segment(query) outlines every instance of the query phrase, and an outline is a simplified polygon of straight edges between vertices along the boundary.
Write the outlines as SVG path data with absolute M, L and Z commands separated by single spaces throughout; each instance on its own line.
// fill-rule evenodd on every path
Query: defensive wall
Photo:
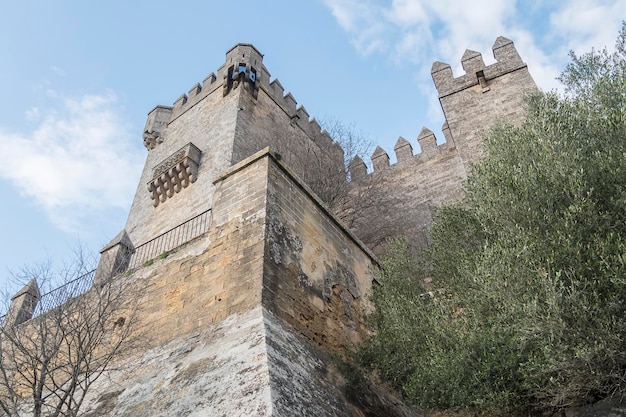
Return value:
M 268 145 L 286 161 L 305 182 L 312 173 L 343 171 L 343 152 L 309 115 L 302 106 L 298 107 L 291 93 L 285 94 L 279 80 L 270 81 L 270 75 L 262 62 L 262 55 L 250 44 L 238 44 L 226 53 L 226 61 L 215 74 L 210 74 L 201 84 L 197 83 L 170 106 L 157 106 L 149 113 L 143 136 L 148 155 L 125 228 L 130 242 L 135 246 L 141 245 L 155 236 L 207 210 L 215 189 L 212 178 L 227 168 Z M 168 202 L 186 187 L 184 194 L 185 205 Z M 175 183 L 177 178 L 186 174 L 190 178 L 179 186 Z M 320 156 L 311 160 L 310 155 Z M 145 188 L 153 186 L 149 193 Z
M 539 90 L 520 57 L 512 41 L 504 37 L 498 37 L 493 46 L 494 64 L 485 65 L 481 54 L 467 49 L 461 61 L 465 74 L 454 78 L 450 64 L 435 62 L 432 66 L 431 73 L 439 98 L 445 118 L 442 130 L 446 141 L 438 145 L 435 134 L 425 126 L 416 138 L 422 152 L 415 154 L 409 141 L 400 136 L 394 147 L 397 162 L 392 165 L 386 151 L 378 146 L 371 157 L 373 171 L 369 173 L 365 164 L 361 158 L 355 158 L 349 167 L 352 180 L 357 188 L 368 187 L 372 189 L 381 210 L 373 209 L 365 211 L 363 216 L 354 223 L 354 230 L 373 250 L 383 238 L 397 234 L 407 235 L 418 249 L 426 244 L 434 210 L 442 204 L 455 201 L 461 197 L 463 184 L 472 166 L 481 156 L 482 136 L 490 127 L 499 122 L 518 124 L 524 119 L 524 96 Z
M 135 297 L 138 305 L 136 331 L 141 340 L 141 349 L 129 356 L 118 359 L 113 372 L 96 383 L 85 402 L 84 411 L 86 416 L 221 416 L 377 416 L 383 410 L 388 416 L 411 416 L 411 412 L 394 397 L 375 387 L 358 397 L 351 394 L 331 355 L 341 353 L 365 335 L 364 312 L 372 308 L 367 296 L 373 283 L 373 255 L 325 207 L 306 185 L 299 181 L 293 172 L 266 149 L 232 166 L 215 177 L 209 231 L 113 279 L 130 283 L 127 297 Z
M 366 211 L 357 211 L 358 198 L 353 200 L 353 213 L 360 214 L 353 231 L 345 227 L 311 188 L 317 172 L 343 174 L 343 151 L 276 80 L 272 81 L 259 52 L 250 44 L 238 44 L 227 52 L 224 65 L 169 106 L 158 106 L 149 113 L 143 136 L 147 158 L 125 228 L 104 249 L 94 277 L 94 288 L 109 280 L 132 283 L 135 287 L 127 294 L 138 301 L 137 334 L 143 338 L 141 350 L 119 360 L 109 378 L 99 380 L 84 405 L 87 416 L 224 416 L 409 416 L 415 414 L 385 390 L 371 385 L 355 395 L 331 358 L 367 335 L 363 316 L 373 308 L 368 297 L 374 284 L 375 256 L 359 239 L 373 229 L 376 238 L 393 234 L 394 223 L 421 245 L 430 224 L 432 210 L 441 204 L 459 198 L 471 163 L 479 158 L 480 132 L 500 119 L 519 122 L 523 113 L 522 96 L 537 89 L 510 40 L 499 37 L 493 48 L 496 64 L 485 66 L 479 53 L 467 50 L 462 61 L 466 74 L 455 78 L 448 64 L 434 63 L 432 73 L 446 119 L 443 130 L 447 142 L 438 146 L 433 132 L 424 128 L 417 138 L 422 152 L 414 154 L 411 143 L 401 137 L 394 148 L 397 162 L 390 165 L 388 153 L 378 147 L 372 156 L 373 172 L 358 157 L 350 164 L 351 196 L 367 193 L 376 200 Z M 31 285 L 14 297 L 10 319 L 15 325 L 29 318 L 40 295 Z
M 345 380 L 335 369 L 330 353 L 340 353 L 366 333 L 363 321 L 364 310 L 371 309 L 367 296 L 371 289 L 373 257 L 365 247 L 330 214 L 315 196 L 287 167 L 265 150 L 229 168 L 214 178 L 215 190 L 212 200 L 209 232 L 187 243 L 163 259 L 156 258 L 151 265 L 140 267 L 125 278 L 142 282 L 140 326 L 143 335 L 149 335 L 143 351 L 128 363 L 139 367 L 112 375 L 113 381 L 101 386 L 88 405 L 92 416 L 226 415 L 231 416 L 357 416 L 372 415 L 356 400 L 346 394 Z M 383 393 L 367 393 L 379 411 L 382 407 L 391 415 L 411 415 L 399 402 Z

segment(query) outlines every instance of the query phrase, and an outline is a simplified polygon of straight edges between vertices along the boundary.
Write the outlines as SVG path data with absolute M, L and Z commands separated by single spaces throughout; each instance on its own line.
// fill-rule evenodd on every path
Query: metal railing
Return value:
M 210 209 L 167 231 L 137 247 L 131 256 L 129 262 L 129 269 L 135 268 L 165 252 L 168 252 L 208 232 L 210 225 Z M 33 312 L 33 318 L 62 305 L 71 299 L 83 294 L 91 288 L 96 270 L 94 269 L 65 284 L 42 295 L 39 299 Z M 0 315 L 0 326 L 5 319 L 7 315 Z
M 202 213 L 144 243 L 136 247 L 130 258 L 128 269 L 132 269 L 142 265 L 146 262 L 172 250 L 207 232 L 210 226 L 210 215 L 211 209 Z
M 53 309 L 63 304 L 72 298 L 76 297 L 88 291 L 92 285 L 94 275 L 96 270 L 94 269 L 81 276 L 69 282 L 42 295 L 37 303 L 33 313 L 33 318 Z

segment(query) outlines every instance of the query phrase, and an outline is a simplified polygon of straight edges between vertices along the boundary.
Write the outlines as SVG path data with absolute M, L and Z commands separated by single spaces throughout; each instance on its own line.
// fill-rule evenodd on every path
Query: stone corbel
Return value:
M 143 139 L 144 145 L 148 150 L 152 150 L 153 149 L 159 144 L 163 142 L 163 140 L 160 134 L 160 132 L 156 131 L 145 131 L 143 134 Z
M 196 181 L 201 152 L 197 147 L 190 142 L 172 155 L 156 166 L 153 170 L 153 176 L 147 185 L 155 207 L 162 203 L 191 184 Z
M 144 146 L 150 151 L 157 147 L 159 144 L 163 143 L 164 138 L 162 133 L 166 128 L 172 113 L 172 107 L 158 105 L 149 114 L 146 124 L 144 128 L 143 139 Z

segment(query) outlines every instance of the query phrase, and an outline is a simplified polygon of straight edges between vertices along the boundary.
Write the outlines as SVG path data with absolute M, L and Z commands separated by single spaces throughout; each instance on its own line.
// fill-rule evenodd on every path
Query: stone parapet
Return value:
M 526 68 L 526 64 L 521 59 L 512 41 L 502 36 L 497 38 L 492 49 L 497 62 L 491 65 L 485 66 L 482 55 L 476 51 L 466 50 L 462 58 L 462 65 L 466 73 L 458 77 L 454 77 L 450 65 L 438 61 L 433 64 L 431 70 L 432 77 L 439 96 L 441 98 L 471 87 L 480 83 L 480 78 L 483 77 L 485 82 L 488 84 L 490 80 L 520 69 Z

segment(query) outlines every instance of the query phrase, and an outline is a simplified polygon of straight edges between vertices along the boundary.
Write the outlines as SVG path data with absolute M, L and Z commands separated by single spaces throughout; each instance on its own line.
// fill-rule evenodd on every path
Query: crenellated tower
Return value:
M 325 172 L 343 172 L 343 151 L 308 113 L 303 106 L 299 106 L 291 93 L 285 93 L 278 79 L 270 82 L 270 74 L 263 62 L 263 55 L 251 44 L 237 44 L 227 52 L 224 64 L 214 73 L 209 74 L 202 83 L 196 83 L 170 106 L 158 105 L 149 113 L 143 134 L 143 141 L 148 153 L 141 177 L 125 227 L 126 241 L 134 247 L 142 245 L 169 229 L 210 209 L 215 177 L 230 166 L 268 146 L 293 168 L 300 177 L 306 180 L 314 173 L 319 173 L 319 166 L 312 167 L 305 155 L 323 155 L 315 163 L 321 163 Z
M 480 157 L 482 143 L 479 135 L 499 120 L 518 123 L 524 118 L 524 96 L 539 90 L 511 40 L 501 36 L 496 39 L 492 49 L 496 63 L 486 66 L 480 52 L 466 50 L 461 60 L 465 74 L 454 78 L 450 64 L 434 62 L 431 71 L 432 76 L 446 121 L 442 130 L 447 131 L 446 139 L 454 143 L 466 170 Z
M 252 416 L 363 416 L 373 406 L 390 416 L 409 417 L 414 414 L 383 389 L 375 387 L 354 399 L 329 357 L 343 352 L 367 333 L 363 315 L 372 308 L 368 297 L 373 281 L 374 255 L 324 206 L 315 180 L 331 178 L 347 183 L 342 149 L 276 80 L 271 81 L 261 53 L 251 44 L 238 44 L 226 52 L 225 63 L 169 106 L 158 105 L 149 113 L 143 134 L 147 158 L 125 227 L 101 252 L 100 262 L 94 278 L 94 291 L 108 280 L 127 280 L 137 289 L 128 294 L 141 306 L 138 316 L 138 331 L 146 337 L 131 363 L 141 364 L 141 370 L 118 372 L 85 402 L 92 415 L 124 416 L 205 415 Z
M 524 116 L 524 96 L 538 90 L 525 64 L 520 57 L 512 41 L 499 36 L 492 47 L 496 63 L 485 66 L 481 53 L 467 49 L 461 60 L 465 75 L 454 77 L 450 65 L 439 62 L 434 62 L 431 72 L 446 120 L 441 128 L 446 142 L 438 144 L 434 133 L 426 127 L 422 129 L 417 138 L 421 152 L 414 155 L 411 143 L 403 137 L 399 137 L 394 148 L 397 163 L 392 164 L 386 151 L 378 146 L 371 156 L 373 171 L 368 174 L 366 166 L 360 157 L 353 160 L 349 167 L 355 195 L 362 199 L 362 193 L 370 193 L 377 202 L 378 209 L 364 210 L 353 218 L 352 228 L 372 248 L 380 248 L 385 238 L 400 234 L 408 236 L 416 248 L 427 245 L 433 210 L 445 203 L 453 202 L 462 196 L 462 185 L 471 167 L 481 156 L 482 136 L 497 120 L 519 124 Z

